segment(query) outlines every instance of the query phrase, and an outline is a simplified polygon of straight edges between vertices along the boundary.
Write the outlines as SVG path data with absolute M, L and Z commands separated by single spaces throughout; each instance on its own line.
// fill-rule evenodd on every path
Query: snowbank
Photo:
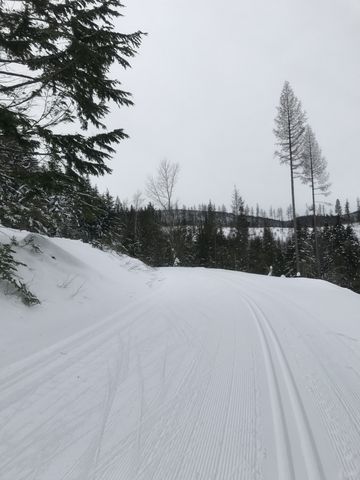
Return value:
M 0 364 L 3 366 L 36 351 L 72 334 L 117 311 L 148 292 L 158 280 L 153 269 L 148 267 L 138 260 L 129 257 L 101 251 L 79 241 L 57 238 L 50 238 L 37 234 L 0 227 L 0 239 L 2 243 L 9 243 L 12 238 L 16 239 L 16 259 L 27 265 L 19 268 L 18 272 L 29 288 L 41 302 L 39 306 L 25 307 L 18 298 L 7 294 L 1 288 L 0 295 L 0 326 L 2 333 L 0 345 Z

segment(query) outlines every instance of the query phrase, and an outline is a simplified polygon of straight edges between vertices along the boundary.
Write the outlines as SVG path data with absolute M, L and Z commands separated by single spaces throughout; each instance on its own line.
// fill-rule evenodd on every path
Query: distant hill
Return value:
M 158 212 L 161 225 L 169 225 L 175 223 L 175 225 L 197 225 L 204 222 L 208 213 L 206 210 L 183 209 L 175 209 L 171 213 L 166 210 L 159 210 Z M 265 217 L 246 215 L 249 227 L 262 227 L 267 226 L 272 227 L 291 228 L 293 224 L 292 220 L 282 220 Z M 235 216 L 232 212 L 214 211 L 213 214 L 217 223 L 223 227 L 229 227 L 234 224 Z M 338 215 L 317 215 L 317 223 L 319 226 L 330 225 L 335 225 L 338 220 Z M 313 219 L 312 215 L 298 216 L 298 224 L 302 226 L 313 227 Z M 360 210 L 350 214 L 350 222 L 359 222 L 360 218 Z M 343 223 L 348 223 L 348 219 L 346 215 L 342 215 L 341 219 Z

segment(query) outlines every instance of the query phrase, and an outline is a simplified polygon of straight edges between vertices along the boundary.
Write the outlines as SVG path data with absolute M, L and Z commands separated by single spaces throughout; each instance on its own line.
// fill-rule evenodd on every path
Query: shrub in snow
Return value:
M 37 298 L 17 276 L 17 266 L 25 266 L 24 264 L 16 260 L 13 255 L 15 252 L 13 249 L 11 244 L 0 244 L 0 280 L 7 285 L 11 287 L 14 293 L 18 294 L 24 303 L 29 306 L 41 303 Z

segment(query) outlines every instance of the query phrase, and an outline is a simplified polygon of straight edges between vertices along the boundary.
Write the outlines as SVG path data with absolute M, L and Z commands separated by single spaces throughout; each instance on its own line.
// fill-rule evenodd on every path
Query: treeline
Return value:
M 209 204 L 203 220 L 197 225 L 181 225 L 162 227 L 160 220 L 161 214 L 150 205 L 137 211 L 132 208 L 120 208 L 120 215 L 123 226 L 123 250 L 154 266 L 169 266 L 173 265 L 210 267 L 237 270 L 251 273 L 296 276 L 295 244 L 294 236 L 284 239 L 276 239 L 271 228 L 267 226 L 256 230 L 256 234 L 251 230 L 245 214 L 235 215 L 233 223 L 230 227 L 224 227 L 219 223 L 213 206 Z M 351 225 L 344 225 L 339 216 L 335 225 L 325 225 L 319 233 L 320 269 L 320 277 L 341 286 L 360 292 L 360 243 Z M 314 246 L 314 235 L 312 229 L 300 226 L 298 230 L 298 239 L 302 276 L 313 278 L 319 277 Z
M 137 208 L 125 204 L 108 193 L 102 194 L 87 180 L 77 181 L 66 190 L 68 179 L 62 179 L 62 172 L 45 171 L 33 161 L 19 160 L 15 164 L 28 172 L 29 185 L 25 185 L 23 171 L 17 176 L 13 169 L 0 184 L 0 223 L 4 226 L 57 236 L 78 239 L 104 249 L 109 248 L 135 257 L 154 267 L 180 265 L 230 269 L 251 273 L 296 276 L 295 246 L 294 235 L 287 238 L 275 238 L 269 223 L 255 230 L 251 228 L 241 202 L 237 213 L 232 213 L 226 227 L 211 203 L 188 223 L 185 215 L 180 222 L 177 209 L 166 212 L 155 209 L 152 204 Z M 298 236 L 302 276 L 313 278 L 319 277 L 360 293 L 360 245 L 351 224 L 343 224 L 342 217 L 338 214 L 336 224 L 324 226 L 319 232 L 320 266 L 317 265 L 314 249 L 314 237 L 312 229 L 299 225 Z M 50 174 L 57 177 L 57 184 L 63 184 L 58 194 L 52 188 L 49 193 L 46 186 L 33 188 L 30 184 L 32 175 L 46 177 Z
M 174 222 L 178 224 L 197 225 L 204 221 L 207 209 L 207 205 L 201 205 L 197 208 L 195 207 L 187 208 L 184 206 L 180 208 L 175 207 L 172 212 L 165 210 L 160 210 L 160 220 L 163 225 L 170 225 Z M 257 228 L 267 226 L 285 228 L 292 228 L 293 224 L 293 220 L 286 220 L 267 216 L 265 211 L 262 210 L 260 215 L 255 216 L 247 213 L 245 208 L 245 216 L 250 227 Z M 336 214 L 330 213 L 326 214 L 321 213 L 316 216 L 318 226 L 335 225 L 338 223 L 338 216 L 344 224 L 360 222 L 360 206 L 359 210 L 355 212 L 342 214 L 343 213 Z M 216 208 L 214 215 L 219 226 L 226 227 L 232 227 L 234 220 L 234 213 L 221 209 Z M 299 226 L 308 227 L 313 227 L 313 214 L 308 213 L 297 217 L 297 222 Z M 213 209 L 216 206 L 212 205 Z

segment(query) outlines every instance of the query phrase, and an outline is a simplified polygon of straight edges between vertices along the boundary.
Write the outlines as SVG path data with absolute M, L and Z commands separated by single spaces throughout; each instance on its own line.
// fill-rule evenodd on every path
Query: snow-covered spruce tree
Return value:
M 360 243 L 351 225 L 346 226 L 342 225 L 340 216 L 338 216 L 336 225 L 332 226 L 325 226 L 320 238 L 321 242 L 324 274 L 325 279 L 338 285 L 360 292 Z
M 216 253 L 217 248 L 216 244 L 217 236 L 217 227 L 215 211 L 215 207 L 209 202 L 205 216 L 204 221 L 199 224 L 194 247 L 195 251 L 195 260 L 198 265 L 206 267 L 215 267 L 216 263 Z
M 336 199 L 335 204 L 335 215 L 337 215 L 341 220 L 342 212 L 342 207 L 339 199 Z
M 247 271 L 248 267 L 249 226 L 245 212 L 245 204 L 236 186 L 234 186 L 232 197 L 232 203 L 231 205 L 233 216 L 229 238 L 229 244 L 233 258 L 233 262 L 232 269 L 238 270 Z
M 303 155 L 302 171 L 301 176 L 303 183 L 310 185 L 312 196 L 312 206 L 315 248 L 315 253 L 318 275 L 321 276 L 320 258 L 319 254 L 318 235 L 316 216 L 316 196 L 321 195 L 326 196 L 330 194 L 329 189 L 330 185 L 329 180 L 329 175 L 327 171 L 327 161 L 323 155 L 314 133 L 310 126 L 307 124 L 305 132 Z
M 113 22 L 119 16 L 122 5 L 119 0 L 20 0 L 14 1 L 0 0 L 0 153 L 16 154 L 26 153 L 46 164 L 50 161 L 59 166 L 69 179 L 80 178 L 87 174 L 100 175 L 111 171 L 106 162 L 114 151 L 114 145 L 127 136 L 122 129 L 106 130 L 104 119 L 109 110 L 109 103 L 114 102 L 117 106 L 132 105 L 130 94 L 122 89 L 119 81 L 109 77 L 110 67 L 116 62 L 124 68 L 129 67 L 129 58 L 134 56 L 141 42 L 143 33 L 124 34 L 116 31 Z M 63 133 L 70 129 L 58 126 L 73 123 L 72 133 Z M 89 134 L 89 127 L 102 131 Z
M 297 272 L 300 272 L 300 264 L 296 215 L 294 180 L 295 176 L 301 167 L 303 150 L 306 116 L 302 109 L 301 103 L 295 95 L 288 81 L 286 81 L 281 93 L 277 116 L 275 119 L 275 126 L 274 133 L 276 137 L 278 149 L 274 153 L 279 159 L 281 164 L 285 164 L 289 165 L 290 171 L 291 192 L 292 202 L 292 214 L 294 229 L 294 235 L 295 255 Z
M 28 289 L 25 283 L 21 281 L 17 274 L 17 268 L 25 265 L 14 258 L 14 254 L 15 252 L 11 244 L 0 244 L 0 280 L 9 286 L 22 300 L 27 306 L 35 305 L 40 303 L 36 296 Z
M 344 207 L 345 213 L 345 219 L 348 224 L 352 223 L 351 222 L 350 205 L 348 199 L 347 199 L 345 203 L 345 209 Z

